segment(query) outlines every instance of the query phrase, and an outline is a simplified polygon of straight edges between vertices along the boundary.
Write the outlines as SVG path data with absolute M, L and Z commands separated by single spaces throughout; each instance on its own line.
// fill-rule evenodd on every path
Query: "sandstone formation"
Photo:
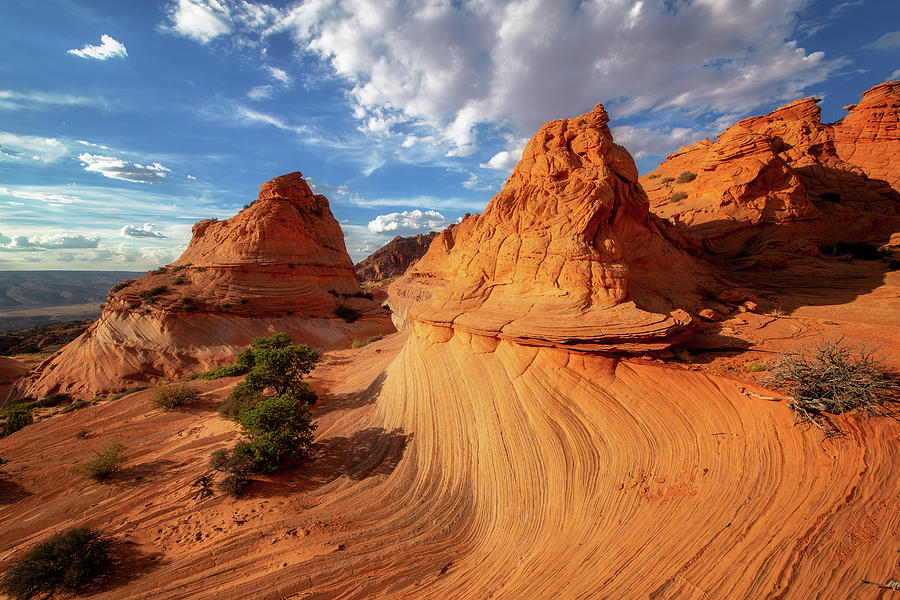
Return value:
M 863 242 L 882 245 L 900 228 L 900 169 L 895 158 L 900 151 L 900 82 L 887 82 L 868 90 L 858 104 L 846 107 L 849 112 L 842 120 L 832 124 L 821 123 L 818 99 L 808 98 L 792 102 L 764 116 L 744 119 L 725 131 L 715 142 L 706 139 L 671 155 L 655 170 L 641 178 L 655 213 L 672 221 L 679 230 L 711 254 L 759 266 L 777 263 L 779 255 L 816 254 L 819 246 Z
M 505 339 L 625 353 L 665 347 L 688 334 L 702 286 L 710 285 L 709 276 L 663 234 L 656 219 L 648 213 L 647 198 L 638 182 L 635 164 L 626 150 L 612 141 L 606 111 L 599 105 L 585 116 L 549 122 L 532 138 L 503 190 L 494 197 L 482 215 L 471 216 L 434 240 L 425 256 L 391 290 L 395 322 L 406 325 L 408 302 L 432 295 L 432 299 L 413 306 L 409 313 L 413 320 Z
M 14 389 L 20 378 L 24 376 L 28 371 L 27 366 L 20 361 L 14 358 L 5 356 L 0 356 L 0 408 L 8 402 L 15 399 L 14 396 L 18 396 Z
M 392 330 L 387 313 L 363 295 L 344 245 L 342 231 L 330 211 L 326 197 L 313 194 L 299 172 L 277 177 L 261 186 L 258 199 L 234 217 L 224 221 L 206 220 L 195 224 L 189 247 L 176 262 L 111 289 L 100 318 L 87 332 L 66 347 L 59 356 L 45 363 L 28 390 L 37 395 L 59 390 L 80 395 L 88 395 L 125 388 L 130 382 L 178 377 L 187 371 L 204 369 L 232 360 L 235 353 L 254 338 L 285 330 L 296 340 L 320 348 L 334 348 Z M 342 305 L 358 312 L 362 317 L 350 325 L 333 313 Z
M 397 236 L 392 240 L 365 259 L 354 266 L 357 278 L 362 283 L 379 281 L 404 274 L 409 266 L 424 255 L 437 232 L 406 237 Z

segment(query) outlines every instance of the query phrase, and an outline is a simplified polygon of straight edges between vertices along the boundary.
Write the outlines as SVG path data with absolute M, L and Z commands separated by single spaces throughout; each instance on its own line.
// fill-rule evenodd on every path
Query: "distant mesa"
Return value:
M 817 98 L 806 98 L 792 102 L 766 115 L 742 120 L 720 135 L 717 141 L 704 140 L 670 155 L 657 169 L 641 178 L 656 214 L 666 218 L 706 253 L 723 259 L 737 259 L 732 266 L 776 266 L 786 258 L 797 253 L 816 254 L 818 247 L 847 243 L 885 244 L 900 227 L 900 148 L 900 82 L 886 82 L 867 90 L 858 104 L 845 107 L 850 112 L 837 123 L 821 124 Z
M 209 368 L 232 360 L 235 353 L 254 338 L 285 330 L 297 341 L 322 349 L 348 347 L 353 341 L 393 331 L 388 313 L 362 293 L 344 244 L 343 234 L 324 196 L 314 195 L 300 173 L 294 172 L 263 183 L 257 200 L 233 217 L 224 221 L 206 220 L 195 224 L 189 247 L 176 262 L 111 288 L 99 320 L 84 334 L 43 366 L 30 385 L 32 393 L 66 392 L 87 395 L 127 387 L 128 382 L 178 377 L 186 372 Z M 356 312 L 360 318 L 349 324 L 334 314 L 339 305 Z
M 598 351 L 637 352 L 666 347 L 690 334 L 699 287 L 713 284 L 706 270 L 665 236 L 658 219 L 649 213 L 647 198 L 639 184 L 637 170 L 627 150 L 613 142 L 605 109 L 599 104 L 593 111 L 575 118 L 557 120 L 544 125 L 526 146 L 523 156 L 502 191 L 495 196 L 481 215 L 470 216 L 437 236 L 424 257 L 402 278 L 390 286 L 395 322 L 401 327 L 416 322 L 536 345 L 554 345 Z
M 408 267 L 424 255 L 435 236 L 438 232 L 431 232 L 407 237 L 397 236 L 365 259 L 354 266 L 357 278 L 362 283 L 374 283 L 404 274 Z

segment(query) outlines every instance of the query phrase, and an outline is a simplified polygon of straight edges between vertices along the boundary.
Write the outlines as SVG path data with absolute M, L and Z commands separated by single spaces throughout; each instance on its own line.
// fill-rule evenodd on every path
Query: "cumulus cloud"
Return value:
M 141 183 L 151 183 L 164 180 L 166 172 L 171 172 L 168 168 L 157 162 L 147 165 L 132 163 L 113 157 L 83 153 L 77 156 L 86 171 L 99 173 L 108 178 Z
M 57 233 L 45 235 L 29 237 L 21 235 L 10 238 L 0 234 L 0 250 L 7 251 L 31 251 L 73 249 L 90 249 L 98 247 L 100 240 L 99 236 L 68 233 Z
M 395 233 L 399 235 L 409 235 L 422 232 L 437 231 L 441 230 L 454 222 L 435 210 L 418 210 L 396 212 L 378 216 L 367 224 L 368 230 L 373 233 Z
M 863 47 L 870 49 L 887 50 L 895 48 L 900 48 L 900 31 L 892 31 L 884 34 L 874 41 Z
M 57 161 L 66 154 L 68 150 L 65 144 L 57 139 L 38 136 L 20 135 L 7 132 L 0 132 L 0 162 L 5 161 L 28 162 L 36 161 L 46 163 L 51 163 Z
M 151 223 L 144 223 L 143 226 L 126 225 L 120 230 L 120 234 L 124 236 L 140 238 L 159 238 L 163 239 L 167 237 L 160 232 L 153 229 L 155 225 Z
M 127 57 L 127 52 L 124 45 L 107 34 L 101 35 L 101 45 L 86 45 L 80 49 L 69 49 L 67 53 L 83 58 L 90 58 L 100 60 L 106 60 L 118 57 Z
M 793 41 L 798 12 L 806 6 L 806 0 L 731 0 L 661 3 L 623 1 L 566 3 L 550 0 L 511 3 L 498 0 L 427 3 L 409 0 L 374 3 L 363 0 L 319 0 L 287 8 L 264 32 L 289 31 L 303 50 L 315 52 L 351 85 L 349 95 L 359 122 L 368 130 L 392 129 L 413 123 L 431 126 L 451 147 L 450 154 L 465 155 L 475 142 L 475 128 L 483 123 L 508 127 L 518 136 L 528 135 L 550 117 L 579 114 L 601 99 L 621 117 L 652 109 L 671 108 L 698 114 L 748 111 L 763 104 L 801 96 L 804 88 L 823 79 L 846 62 L 826 59 L 822 52 L 808 51 Z M 509 164 L 510 156 L 497 157 L 493 164 Z
M 178 35 L 192 39 L 202 44 L 206 44 L 217 37 L 232 32 L 232 19 L 228 5 L 214 0 L 179 0 L 168 8 L 168 12 L 172 25 L 167 29 Z

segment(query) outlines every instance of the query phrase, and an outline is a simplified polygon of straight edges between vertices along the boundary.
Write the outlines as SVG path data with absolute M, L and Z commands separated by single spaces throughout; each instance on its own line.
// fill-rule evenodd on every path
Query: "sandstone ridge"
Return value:
M 393 277 L 403 275 L 412 263 L 421 258 L 425 253 L 437 232 L 406 237 L 397 236 L 385 245 L 354 266 L 358 280 L 363 283 L 376 282 Z
M 698 288 L 708 282 L 709 276 L 662 233 L 658 221 L 649 214 L 647 199 L 638 181 L 637 170 L 628 151 L 613 142 L 605 109 L 599 104 L 594 110 L 576 118 L 556 120 L 543 126 L 526 146 L 522 158 L 502 190 L 493 198 L 482 215 L 469 216 L 451 230 L 436 237 L 425 256 L 409 270 L 409 276 L 391 286 L 391 306 L 401 326 L 410 315 L 415 321 L 541 345 L 560 345 L 588 350 L 626 352 L 663 348 L 690 333 L 692 318 L 689 311 L 697 300 Z
M 61 354 L 45 364 L 29 386 L 29 393 L 38 394 L 61 390 L 83 395 L 123 389 L 130 382 L 180 377 L 185 371 L 205 369 L 228 361 L 254 338 L 285 330 L 297 340 L 321 348 L 347 347 L 353 341 L 393 330 L 386 312 L 361 292 L 339 227 L 324 196 L 314 195 L 298 171 L 275 178 L 261 186 L 258 199 L 232 218 L 223 221 L 207 220 L 196 223 L 188 249 L 176 262 L 114 287 L 109 293 L 99 320 L 83 335 L 64 348 Z M 362 318 L 349 325 L 333 313 L 341 304 L 358 312 Z
M 775 265 L 785 256 L 818 253 L 818 247 L 846 243 L 884 244 L 900 227 L 900 167 L 893 158 L 900 152 L 900 82 L 886 82 L 866 91 L 859 103 L 845 108 L 850 112 L 837 123 L 822 123 L 817 98 L 806 98 L 789 103 L 764 116 L 743 119 L 727 130 L 715 141 L 705 140 L 672 154 L 655 170 L 640 179 L 652 203 L 651 210 L 670 221 L 709 254 L 727 258 L 741 258 L 746 265 Z

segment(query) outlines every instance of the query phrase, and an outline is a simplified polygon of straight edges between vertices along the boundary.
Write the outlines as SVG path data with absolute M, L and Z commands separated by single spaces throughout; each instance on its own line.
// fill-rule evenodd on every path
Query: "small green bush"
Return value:
M 334 310 L 334 314 L 348 323 L 351 323 L 355 321 L 360 317 L 360 313 L 354 309 L 350 307 L 344 305 L 340 305 Z
M 664 184 L 669 183 L 675 181 L 675 178 L 671 177 L 665 177 L 661 179 L 660 182 Z
M 181 285 L 185 283 L 185 279 L 181 276 L 178 276 L 174 279 L 173 284 L 176 285 Z
M 117 284 L 110 289 L 110 293 L 115 293 L 120 291 L 136 281 L 134 279 L 130 279 L 120 282 L 122 283 Z
M 697 174 L 689 171 L 683 171 L 676 180 L 676 184 L 677 183 L 681 184 L 690 182 L 697 178 Z
M 655 173 L 647 176 L 648 179 L 655 179 L 660 177 L 660 175 Z
M 44 397 L 36 402 L 35 405 L 39 407 L 53 407 L 61 405 L 71 403 L 73 399 L 71 395 L 66 393 L 58 392 Z
M 681 201 L 687 198 L 688 194 L 684 192 L 676 192 L 670 196 L 668 200 L 673 203 Z
M 26 600 L 36 597 L 48 597 L 59 591 L 76 595 L 108 573 L 112 565 L 110 553 L 111 539 L 105 537 L 99 532 L 86 527 L 78 527 L 56 534 L 40 543 L 11 565 L 0 581 L 0 591 L 16 600 Z
M 120 469 L 127 460 L 124 454 L 126 448 L 122 443 L 115 442 L 107 445 L 103 449 L 95 458 L 82 465 L 76 467 L 75 471 L 80 474 L 89 479 L 96 482 L 102 482 Z
M 154 275 L 162 274 L 166 272 L 167 271 L 167 267 L 165 266 L 161 266 L 156 269 L 149 271 L 149 274 Z
M 148 386 L 140 385 L 138 386 L 134 386 L 127 389 L 112 396 L 109 400 L 117 400 L 134 393 L 148 389 Z
M 83 400 L 79 399 L 64 407 L 60 412 L 60 414 L 67 414 L 76 410 L 79 410 L 89 405 L 89 403 Z
M 30 408 L 19 405 L 4 410 L 3 416 L 5 416 L 5 420 L 2 427 L 2 434 L 4 437 L 14 433 L 33 423 L 34 420 Z
M 157 297 L 167 292 L 168 289 L 166 285 L 160 285 L 148 289 L 143 291 L 138 294 L 139 297 L 146 302 L 150 303 L 154 301 Z
M 176 384 L 156 390 L 150 400 L 151 407 L 165 410 L 169 410 L 189 403 L 195 400 L 198 396 L 198 392 L 190 386 L 185 384 Z
M 290 396 L 275 395 L 262 400 L 254 407 L 241 413 L 240 420 L 244 432 L 250 440 L 244 442 L 240 442 L 235 446 L 234 453 L 238 456 L 246 457 L 254 472 L 269 473 L 280 470 L 288 464 L 306 457 L 312 444 L 315 425 L 311 419 L 311 414 L 306 404 Z
M 210 458 L 210 466 L 216 470 L 227 474 L 217 487 L 222 491 L 235 498 L 239 497 L 250 482 L 249 474 L 252 466 L 247 454 L 240 445 L 231 450 L 225 448 L 214 451 Z
M 765 363 L 761 363 L 757 361 L 750 361 L 745 364 L 745 370 L 748 372 L 760 372 L 765 371 L 769 368 Z

